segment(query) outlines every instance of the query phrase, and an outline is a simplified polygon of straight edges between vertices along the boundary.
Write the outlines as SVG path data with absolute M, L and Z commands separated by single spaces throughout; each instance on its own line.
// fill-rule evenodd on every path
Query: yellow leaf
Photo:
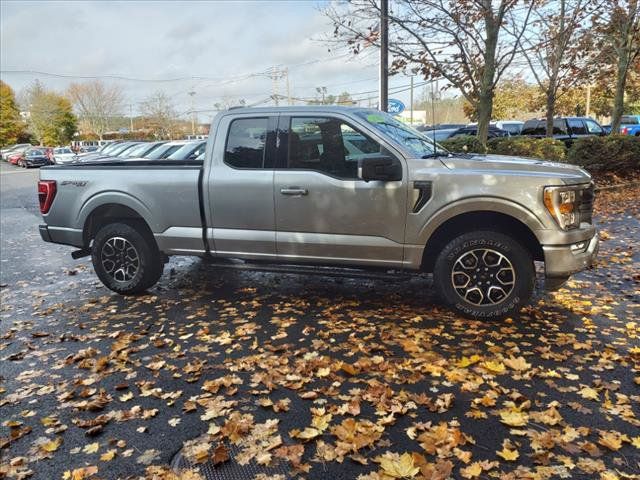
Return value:
M 328 367 L 324 368 L 319 368 L 316 374 L 320 378 L 328 376 L 332 370 Z
M 320 435 L 321 433 L 317 428 L 307 427 L 302 431 L 295 430 L 290 433 L 292 437 L 297 438 L 304 440 L 309 440 L 314 438 Z
M 40 448 L 45 451 L 48 452 L 53 452 L 57 450 L 61 444 L 62 442 L 62 437 L 58 437 L 53 440 L 40 444 Z
M 130 400 L 133 399 L 134 395 L 133 392 L 129 392 L 119 397 L 120 401 L 125 402 Z
M 499 374 L 504 373 L 506 369 L 503 363 L 494 361 L 486 361 L 482 363 L 483 368 L 484 368 L 488 371 L 495 374 Z
M 460 470 L 461 475 L 465 478 L 470 479 L 478 477 L 482 472 L 482 465 L 478 462 L 474 462 L 474 463 L 465 468 Z
M 414 457 L 409 453 L 405 453 L 398 457 L 389 455 L 380 457 L 380 464 L 385 474 L 392 477 L 401 479 L 406 478 L 414 478 L 420 470 L 420 468 L 414 465 Z
M 48 427 L 54 425 L 58 422 L 58 419 L 55 417 L 44 417 L 40 420 L 43 426 Z
M 95 453 L 98 451 L 100 444 L 97 442 L 93 442 L 95 443 L 88 444 L 84 446 L 83 451 L 84 453 L 89 454 Z
M 504 448 L 500 451 L 496 451 L 497 455 L 508 461 L 515 461 L 519 456 L 519 452 L 516 450 L 510 450 L 506 447 L 502 447 Z
M 463 356 L 456 364 L 457 367 L 461 368 L 465 368 L 480 361 L 481 357 L 478 355 L 473 355 L 470 357 Z
M 512 357 L 504 360 L 504 364 L 505 364 L 510 368 L 517 371 L 523 371 L 527 370 L 531 368 L 531 364 L 527 363 L 524 357 L 520 356 L 516 358 Z
M 578 392 L 582 397 L 586 399 L 590 399 L 596 401 L 600 401 L 598 391 L 590 387 L 584 386 L 586 387 L 581 388 Z
M 109 450 L 100 456 L 100 460 L 103 461 L 110 461 L 115 457 L 116 453 L 116 449 L 111 449 Z
M 515 410 L 504 410 L 500 412 L 501 422 L 506 424 L 510 426 L 523 426 L 527 424 L 528 420 L 528 416 L 526 413 Z
M 598 441 L 599 444 L 608 448 L 611 450 L 616 451 L 620 449 L 623 441 L 629 441 L 629 438 L 626 436 L 614 431 L 600 431 L 600 437 Z
M 635 448 L 640 449 L 640 436 L 636 436 L 631 439 L 631 443 Z

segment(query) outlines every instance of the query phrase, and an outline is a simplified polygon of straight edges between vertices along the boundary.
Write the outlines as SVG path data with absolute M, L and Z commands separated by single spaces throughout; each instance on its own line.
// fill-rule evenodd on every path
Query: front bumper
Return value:
M 543 245 L 543 249 L 545 261 L 545 273 L 546 277 L 557 278 L 566 278 L 572 274 L 585 269 L 593 265 L 597 257 L 599 246 L 599 238 L 596 231 L 591 238 L 590 238 L 566 245 Z

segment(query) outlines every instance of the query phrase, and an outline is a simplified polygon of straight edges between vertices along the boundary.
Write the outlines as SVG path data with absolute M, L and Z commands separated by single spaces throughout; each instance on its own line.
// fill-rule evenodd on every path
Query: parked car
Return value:
M 45 147 L 32 147 L 24 152 L 21 157 L 17 158 L 17 165 L 22 167 L 27 168 L 35 166 L 43 166 L 51 164 L 50 158 Z
M 427 125 L 422 125 L 415 128 L 419 131 L 425 132 L 432 130 L 457 129 L 465 126 L 464 124 L 444 123 L 445 124 Z
M 184 145 L 167 157 L 166 156 L 167 160 L 195 160 L 201 152 L 205 150 L 206 145 L 206 141 L 200 141 L 198 142 L 191 142 Z
M 138 145 L 132 149 L 127 152 L 126 158 L 143 158 L 157 148 L 166 143 L 165 141 L 159 141 L 155 142 L 145 142 Z
M 497 121 L 493 124 L 498 128 L 507 131 L 508 131 L 511 136 L 516 136 L 521 134 L 522 129 L 524 125 L 524 122 L 515 120 L 510 120 L 506 121 L 501 119 L 501 121 Z
M 8 161 L 10 156 L 23 152 L 32 147 L 32 145 L 27 143 L 17 144 L 7 148 L 0 150 L 0 155 L 3 160 Z
M 86 162 L 102 160 L 103 161 L 110 161 L 114 157 L 115 157 L 139 144 L 140 142 L 128 142 L 120 142 L 107 145 L 102 151 L 99 150 L 92 154 L 86 155 L 78 155 L 77 160 L 81 162 Z
M 444 129 L 428 130 L 424 130 L 422 133 L 429 138 L 433 139 L 438 142 L 445 140 L 451 137 L 454 133 L 458 131 L 458 128 L 454 128 L 452 129 Z
M 563 141 L 569 148 L 575 139 L 588 136 L 602 136 L 607 134 L 601 125 L 593 119 L 585 117 L 559 117 L 554 119 L 553 124 L 553 138 Z M 534 119 L 525 121 L 521 134 L 524 136 L 529 136 L 538 138 L 542 138 L 546 136 L 546 119 Z
M 457 312 L 468 317 L 499 317 L 515 314 L 530 298 L 537 279 L 533 261 L 543 261 L 547 288 L 558 287 L 572 274 L 591 265 L 598 250 L 598 236 L 592 220 L 593 186 L 591 175 L 577 166 L 507 156 L 452 154 L 440 149 L 429 139 L 384 112 L 368 109 L 333 106 L 242 108 L 221 112 L 214 118 L 203 162 L 138 160 L 53 166 L 42 169 L 38 186 L 40 206 L 44 221 L 39 231 L 44 241 L 75 246 L 74 258 L 91 255 L 96 274 L 108 288 L 123 295 L 144 291 L 158 282 L 169 255 L 196 255 L 208 258 L 234 258 L 271 264 L 300 263 L 338 267 L 431 272 L 440 297 Z M 359 136 L 367 140 L 360 157 L 347 151 L 343 138 Z
M 9 155 L 7 159 L 8 163 L 15 165 L 18 165 L 18 162 L 22 159 L 24 155 L 24 151 L 18 151 L 7 154 Z
M 449 138 L 452 138 L 458 136 L 477 136 L 478 126 L 476 125 L 468 125 L 458 129 L 451 134 Z M 494 125 L 490 125 L 488 131 L 488 138 L 509 137 L 510 133 L 507 131 L 499 128 Z
M 90 153 L 98 151 L 98 150 L 100 147 L 96 145 L 92 145 L 90 146 L 81 146 L 79 152 L 82 153 Z
M 71 148 L 67 147 L 62 147 L 53 149 L 53 159 L 54 163 L 58 164 L 62 164 L 67 163 L 74 161 L 76 155 Z
M 640 115 L 623 115 L 621 118 L 621 122 L 620 133 L 624 135 L 636 136 L 640 136 Z
M 608 125 L 601 125 L 606 135 L 612 134 L 611 133 L 612 128 L 610 124 L 606 124 Z
M 160 146 L 144 157 L 149 160 L 156 160 L 165 159 L 182 147 L 188 143 L 192 143 L 188 141 L 171 141 L 173 142 L 168 142 Z

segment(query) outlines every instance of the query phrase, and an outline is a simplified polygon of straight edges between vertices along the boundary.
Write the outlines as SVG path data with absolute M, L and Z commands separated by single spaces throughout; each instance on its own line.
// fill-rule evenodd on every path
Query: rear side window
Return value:
M 632 116 L 622 116 L 621 119 L 621 124 L 630 125 L 635 125 L 640 123 L 640 117 Z
M 268 118 L 245 118 L 233 120 L 230 125 L 227 138 L 224 159 L 225 163 L 235 168 L 250 169 L 259 169 L 263 168 L 266 147 Z
M 582 120 L 576 119 L 569 119 L 568 124 L 571 130 L 571 133 L 575 135 L 583 135 L 587 134 L 587 131 L 584 124 Z

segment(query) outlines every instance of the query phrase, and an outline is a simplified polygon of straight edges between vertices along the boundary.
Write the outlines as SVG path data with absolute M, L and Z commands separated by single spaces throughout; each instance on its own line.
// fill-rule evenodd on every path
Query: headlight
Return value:
M 544 202 L 545 206 L 551 215 L 563 230 L 567 230 L 579 227 L 580 221 L 580 216 L 578 210 L 578 206 L 576 202 L 577 197 L 575 187 L 545 187 L 544 192 Z

